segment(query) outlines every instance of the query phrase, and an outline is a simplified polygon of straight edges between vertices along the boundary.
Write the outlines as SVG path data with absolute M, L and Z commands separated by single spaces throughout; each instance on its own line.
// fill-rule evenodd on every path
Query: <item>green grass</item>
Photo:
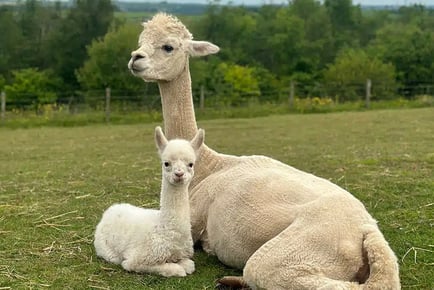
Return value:
M 0 289 L 138 289 L 213 289 L 215 279 L 223 275 L 232 275 L 241 273 L 224 266 L 215 258 L 198 251 L 194 258 L 198 269 L 194 274 L 185 278 L 163 278 L 152 275 L 127 273 L 119 267 L 96 258 L 92 243 L 94 229 L 104 209 L 116 202 L 126 202 L 147 207 L 157 207 L 160 182 L 160 170 L 152 136 L 156 123 L 129 125 L 92 125 L 81 127 L 46 127 L 23 129 L 0 128 Z M 270 156 L 301 169 L 329 179 L 350 191 L 364 203 L 369 211 L 379 222 L 380 227 L 399 259 L 403 289 L 434 289 L 434 108 L 423 108 L 299 115 L 284 115 L 245 119 L 201 120 L 199 126 L 206 129 L 207 144 L 218 151 L 233 154 L 262 154 Z
M 318 102 L 309 98 L 301 99 L 297 99 L 295 104 L 291 109 L 287 102 L 273 103 L 260 103 L 256 101 L 251 101 L 243 106 L 231 107 L 220 104 L 209 104 L 203 109 L 197 108 L 196 115 L 199 120 L 238 118 L 250 118 L 263 117 L 273 115 L 323 113 L 329 113 L 347 111 L 360 111 L 386 109 L 398 109 L 411 108 L 434 107 L 434 96 L 423 95 L 413 100 L 398 99 L 394 100 L 376 101 L 371 103 L 370 109 L 366 109 L 365 103 L 361 101 L 357 101 L 341 103 L 331 103 L 320 101 L 316 98 Z M 92 109 L 84 105 L 74 113 L 70 113 L 66 107 L 47 104 L 42 106 L 42 110 L 37 114 L 33 111 L 29 110 L 20 111 L 18 110 L 6 111 L 5 116 L 0 122 L 0 127 L 15 128 L 26 128 L 46 126 L 52 126 L 67 127 L 106 123 L 106 116 L 102 104 L 99 110 Z M 127 106 L 112 106 L 109 124 L 139 124 L 156 122 L 160 122 L 162 118 L 161 110 L 154 108 L 144 108 L 131 105 Z

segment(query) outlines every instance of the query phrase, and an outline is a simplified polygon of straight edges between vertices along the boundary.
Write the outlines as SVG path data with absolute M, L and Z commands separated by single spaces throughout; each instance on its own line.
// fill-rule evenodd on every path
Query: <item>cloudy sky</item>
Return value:
M 370 5 L 396 5 L 400 6 L 404 5 L 421 4 L 426 6 L 429 5 L 434 5 L 434 0 L 353 0 L 354 5 L 355 4 Z
M 434 5 L 434 0 L 353 0 L 353 4 L 370 5 L 396 5 L 400 6 L 404 5 L 421 4 L 426 6 L 430 5 Z M 286 3 L 286 0 L 232 0 L 233 3 L 238 4 L 255 4 L 257 5 L 265 3 Z M 167 2 L 172 3 L 202 3 L 206 4 L 209 1 L 205 0 L 166 0 Z M 160 2 L 163 0 L 121 0 L 119 1 L 138 2 Z M 227 0 L 221 0 L 221 3 L 225 3 L 230 2 Z
M 425 6 L 434 6 L 434 0 L 352 0 L 354 4 L 369 5 L 388 5 L 401 6 L 406 5 L 421 4 Z M 274 4 L 283 3 L 287 3 L 287 0 L 219 0 L 224 4 L 230 1 L 235 4 L 244 4 L 248 5 L 251 4 L 256 5 L 260 5 L 266 3 L 276 3 Z M 206 0 L 116 0 L 123 2 L 160 2 L 165 1 L 171 3 L 199 3 L 206 4 L 210 1 Z M 62 1 L 69 1 L 67 0 L 59 0 Z

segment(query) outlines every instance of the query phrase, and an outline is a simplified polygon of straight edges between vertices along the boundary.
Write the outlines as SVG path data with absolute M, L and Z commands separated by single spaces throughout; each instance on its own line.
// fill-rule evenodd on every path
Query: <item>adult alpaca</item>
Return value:
M 194 262 L 190 259 L 193 255 L 193 243 L 191 235 L 190 214 L 188 191 L 188 186 L 194 173 L 193 167 L 199 150 L 203 143 L 204 137 L 204 131 L 200 129 L 191 142 L 179 139 L 167 141 L 159 126 L 155 131 L 155 140 L 162 162 L 162 181 L 160 199 L 160 210 L 139 208 L 128 204 L 115 204 L 108 208 L 96 228 L 94 243 L 97 255 L 112 263 L 121 264 L 123 268 L 129 271 L 155 273 L 165 276 L 185 276 L 192 273 L 195 269 Z
M 190 186 L 190 203 L 193 241 L 200 241 L 207 252 L 214 254 L 227 265 L 243 269 L 243 278 L 223 278 L 224 283 L 246 283 L 253 288 L 274 289 L 400 289 L 397 259 L 373 219 L 366 210 L 363 204 L 342 188 L 326 180 L 304 172 L 265 156 L 231 156 L 218 153 L 204 145 L 201 150 L 195 176 Z M 192 41 L 192 36 L 185 26 L 173 16 L 158 14 L 144 24 L 144 29 L 139 38 L 139 48 L 133 52 L 128 66 L 134 75 L 148 81 L 158 82 L 160 90 L 165 130 L 168 138 L 191 138 L 197 130 L 191 91 L 191 82 L 189 68 L 189 56 L 201 56 L 218 52 L 218 47 L 208 42 Z

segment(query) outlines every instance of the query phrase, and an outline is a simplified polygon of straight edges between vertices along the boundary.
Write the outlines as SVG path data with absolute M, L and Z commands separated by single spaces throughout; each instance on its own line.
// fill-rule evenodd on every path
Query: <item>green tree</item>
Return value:
M 397 71 L 397 80 L 403 84 L 408 90 L 411 95 L 416 84 L 423 83 L 434 83 L 434 31 L 424 31 L 415 25 L 403 24 L 388 24 L 378 31 L 375 39 L 370 48 L 377 56 L 387 62 L 393 63 Z
M 352 0 L 324 0 L 324 4 L 330 16 L 333 26 L 336 31 L 344 31 L 352 28 L 356 25 L 354 11 L 352 3 Z
M 377 99 L 385 99 L 393 97 L 396 88 L 395 75 L 395 67 L 391 64 L 382 62 L 379 58 L 371 57 L 363 50 L 347 49 L 340 53 L 333 64 L 329 65 L 324 74 L 324 80 L 328 86 L 329 94 L 342 101 L 359 99 L 364 93 L 365 84 L 367 79 L 371 79 L 373 86 L 373 92 L 372 96 Z
M 0 67 L 0 73 L 5 75 L 9 73 L 15 66 L 15 61 L 17 61 L 17 56 L 16 51 L 20 45 L 21 41 L 21 34 L 20 29 L 14 18 L 13 11 L 11 7 L 5 6 L 0 6 Z
M 4 87 L 6 83 L 6 79 L 1 75 L 0 76 L 0 92 L 3 91 Z
M 256 30 L 256 19 L 252 13 L 244 7 L 223 6 L 211 4 L 208 8 L 203 18 L 193 25 L 193 31 L 197 34 L 198 38 L 207 40 L 217 44 L 221 47 L 221 51 L 218 57 L 225 61 L 235 61 L 241 64 L 250 63 L 250 54 L 253 49 L 252 41 Z
M 48 70 L 44 71 L 40 71 L 34 68 L 27 68 L 29 69 L 24 69 L 12 71 L 13 79 L 12 84 L 5 86 L 5 90 L 8 97 L 8 100 L 11 104 L 19 107 L 24 106 L 32 106 L 36 109 L 39 104 L 45 104 L 54 103 L 58 97 L 56 93 L 60 90 L 62 82 L 58 77 L 53 74 L 53 72 Z
M 75 70 L 82 66 L 87 57 L 86 48 L 93 40 L 105 35 L 113 19 L 114 7 L 110 0 L 74 0 L 74 5 L 67 13 L 66 17 L 62 20 L 56 32 L 51 35 L 50 39 L 49 50 L 51 53 L 51 61 L 50 65 L 70 89 L 78 87 L 78 82 L 75 75 Z
M 254 67 L 253 76 L 257 81 L 260 92 L 260 96 L 258 97 L 261 102 L 273 102 L 278 100 L 280 92 L 287 87 L 287 83 L 284 83 L 273 74 L 270 71 L 263 67 L 258 65 Z
M 410 6 L 403 6 L 399 7 L 398 13 L 398 22 L 405 24 L 412 24 L 421 25 L 429 14 L 429 10 L 425 8 L 426 7 L 420 4 L 414 4 Z
M 256 99 L 260 96 L 259 83 L 255 76 L 255 72 L 254 68 L 247 67 L 223 62 L 217 66 L 215 74 L 215 84 L 216 92 L 225 105 L 236 105 L 245 104 L 253 98 Z
M 298 17 L 303 21 L 304 39 L 296 40 L 301 43 L 302 48 L 300 51 L 300 55 L 295 57 L 297 60 L 295 67 L 295 73 L 309 74 L 314 78 L 318 77 L 318 72 L 324 68 L 326 64 L 332 61 L 335 57 L 334 46 L 334 41 L 332 31 L 332 23 L 326 9 L 320 2 L 313 0 L 294 0 L 289 5 L 290 13 Z
M 333 36 L 335 40 L 335 51 L 339 51 L 342 47 L 355 47 L 359 45 L 357 35 L 359 24 L 362 17 L 362 14 L 360 6 L 352 6 L 352 0 L 325 0 L 324 5 L 328 12 L 330 20 L 332 24 Z
M 26 0 L 22 5 L 18 5 L 17 20 L 22 38 L 20 45 L 16 48 L 19 56 L 17 68 L 36 67 L 43 68 L 47 68 L 46 53 L 46 48 L 48 36 L 58 27 L 58 22 L 61 17 L 61 10 L 59 4 L 55 5 L 44 4 L 40 1 L 34 0 Z
M 385 25 L 385 23 L 390 22 L 393 16 L 391 12 L 386 10 L 373 10 L 368 13 L 364 14 L 364 16 L 361 20 L 360 26 L 358 30 L 358 36 L 360 40 L 360 47 L 366 47 L 375 37 L 375 32 L 379 29 Z
M 200 91 L 202 87 L 207 91 L 214 91 L 215 78 L 214 73 L 215 75 L 216 67 L 222 62 L 215 58 L 190 58 L 190 70 L 191 74 L 193 95 L 195 103 L 199 103 Z
M 137 36 L 140 32 L 141 28 L 139 25 L 125 24 L 119 27 L 113 27 L 102 39 L 94 40 L 87 50 L 89 57 L 84 64 L 76 73 L 79 83 L 83 89 L 89 90 L 96 89 L 101 90 L 108 86 L 114 90 L 122 90 L 132 92 L 142 91 L 144 86 L 144 82 L 138 78 L 133 77 L 127 68 L 127 64 L 129 60 L 132 48 L 136 46 L 137 40 Z
M 298 57 L 302 54 L 305 37 L 304 22 L 301 18 L 293 14 L 286 8 L 275 10 L 276 14 L 270 19 L 268 14 L 261 14 L 260 21 L 258 25 L 258 32 L 261 36 L 260 40 L 261 45 L 257 47 L 257 56 L 262 65 L 273 73 L 281 77 L 287 75 L 291 75 L 295 69 L 298 62 Z

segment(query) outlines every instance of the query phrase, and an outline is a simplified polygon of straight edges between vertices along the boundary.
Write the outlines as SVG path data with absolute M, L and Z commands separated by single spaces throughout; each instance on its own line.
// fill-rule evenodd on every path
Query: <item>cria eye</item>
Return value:
M 192 168 L 194 164 L 193 163 L 189 163 L 188 165 L 191 169 Z
M 166 167 L 169 167 L 170 165 L 170 163 L 168 162 L 164 162 L 164 166 Z
M 162 48 L 164 50 L 167 52 L 169 52 L 173 51 L 174 48 L 170 45 L 163 45 Z

